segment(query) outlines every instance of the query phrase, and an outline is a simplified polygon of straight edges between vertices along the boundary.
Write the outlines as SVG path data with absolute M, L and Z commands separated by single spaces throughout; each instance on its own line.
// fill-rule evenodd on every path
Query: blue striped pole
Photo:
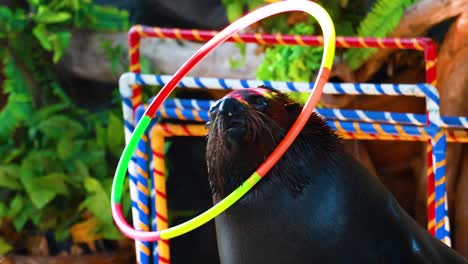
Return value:
M 139 200 L 137 187 L 138 185 L 137 166 L 136 162 L 137 157 L 134 155 L 131 160 L 128 166 L 129 183 L 129 187 L 131 199 L 132 221 L 135 228 L 141 228 L 140 222 L 142 218 L 141 211 L 138 207 Z M 123 86 L 119 86 L 119 90 L 121 95 L 122 101 L 122 106 L 124 126 L 125 140 L 127 144 L 133 132 L 135 123 L 134 118 L 133 105 L 131 99 L 131 90 L 129 95 L 127 87 Z M 145 244 L 139 241 L 135 241 L 135 247 L 137 262 L 139 264 L 149 264 L 149 258 L 145 257 L 149 254 Z
M 446 134 L 439 128 L 433 126 L 431 132 L 431 143 L 433 146 L 433 162 L 435 170 L 434 172 L 435 192 L 435 236 L 451 247 L 450 230 L 447 207 L 446 182 Z
M 316 112 L 325 118 L 329 119 L 345 121 L 358 121 L 372 123 L 409 124 L 424 126 L 428 123 L 427 116 L 423 114 L 404 113 L 381 111 L 349 110 L 345 109 L 320 108 L 316 108 Z M 162 112 L 161 110 L 158 114 L 168 118 L 174 118 L 190 120 L 197 120 L 193 110 L 196 110 L 198 115 L 204 120 L 205 120 L 207 113 L 206 111 L 216 102 L 212 100 L 183 99 L 171 98 L 164 103 Z M 448 116 L 441 116 L 440 119 L 447 127 L 454 128 L 468 128 L 468 117 Z
M 148 231 L 150 230 L 149 225 L 149 191 L 148 184 L 149 179 L 148 164 L 149 158 L 147 145 L 148 143 L 148 138 L 146 134 L 138 142 L 136 153 L 134 155 L 135 163 L 136 179 L 137 199 L 134 203 L 138 211 L 138 218 L 136 226 L 136 230 Z M 151 246 L 149 242 L 140 241 L 136 241 L 137 245 L 137 253 L 139 256 L 140 263 L 145 264 L 151 263 L 150 259 L 151 257 Z M 138 122 L 143 115 L 145 109 L 140 109 L 135 112 L 135 117 Z

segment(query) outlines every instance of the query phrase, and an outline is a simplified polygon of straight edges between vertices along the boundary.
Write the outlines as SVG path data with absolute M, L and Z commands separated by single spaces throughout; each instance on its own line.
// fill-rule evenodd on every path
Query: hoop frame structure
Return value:
M 167 240 L 188 232 L 209 221 L 228 208 L 243 196 L 256 184 L 261 180 L 281 157 L 299 134 L 319 100 L 325 83 L 328 78 L 333 61 L 335 48 L 335 35 L 333 23 L 327 12 L 321 6 L 309 1 L 298 0 L 293 2 L 279 2 L 264 6 L 244 16 L 231 24 L 204 45 L 178 69 L 169 82 L 161 90 L 145 111 L 142 118 L 135 127 L 122 154 L 116 170 L 112 186 L 111 199 L 112 214 L 116 224 L 125 235 L 136 240 L 151 241 Z M 281 141 L 269 156 L 249 178 L 229 195 L 208 210 L 189 221 L 164 230 L 147 232 L 133 227 L 128 224 L 123 214 L 121 202 L 122 190 L 127 171 L 131 171 L 130 166 L 134 166 L 132 155 L 137 149 L 137 145 L 161 104 L 166 100 L 175 87 L 194 65 L 215 48 L 238 31 L 247 27 L 260 20 L 273 15 L 292 11 L 300 11 L 308 13 L 314 17 L 322 28 L 324 43 L 324 51 L 317 81 L 314 88 L 297 119 Z M 131 121 L 128 127 L 125 122 L 125 128 L 133 129 Z M 134 120 L 134 110 L 129 116 Z M 125 110 L 123 116 L 128 116 Z
M 445 194 L 445 160 L 444 155 L 436 157 L 433 153 L 433 147 L 428 142 L 427 146 L 428 156 L 428 195 L 429 199 L 428 204 L 429 211 L 428 218 L 428 228 L 432 234 L 443 239 L 445 243 L 450 244 L 448 218 L 446 220 L 446 200 L 445 195 L 436 195 L 436 181 L 433 177 L 437 178 L 437 188 L 442 190 Z M 389 38 L 338 37 L 336 37 L 336 46 L 344 48 L 370 48 L 412 49 L 424 52 L 426 72 L 426 83 L 436 85 L 436 68 L 437 54 L 435 44 L 429 38 L 409 38 L 405 39 Z M 130 60 L 130 68 L 133 73 L 141 72 L 140 63 L 140 50 L 141 40 L 145 38 L 164 38 L 194 41 L 206 41 L 212 38 L 218 32 L 200 30 L 156 28 L 137 25 L 131 28 L 129 32 Z M 323 38 L 314 36 L 296 36 L 264 34 L 236 34 L 226 41 L 242 43 L 273 44 L 311 46 L 323 46 Z M 355 133 L 343 130 L 346 134 L 341 135 L 345 138 L 360 138 L 386 140 L 398 139 L 403 140 L 417 139 L 416 137 L 402 135 Z M 131 106 L 130 110 L 134 113 L 136 108 L 142 104 L 141 95 L 141 84 L 132 86 L 131 93 L 126 105 Z M 459 131 L 449 131 L 448 136 L 449 141 L 463 141 L 463 133 Z M 126 120 L 126 134 L 133 131 L 131 124 L 135 124 L 133 115 Z M 444 148 L 448 137 L 439 133 L 438 141 L 433 143 L 440 143 L 438 148 Z M 430 122 L 434 112 L 428 111 L 424 126 L 433 127 Z M 447 127 L 439 122 L 447 122 L 441 119 L 434 122 L 438 123 L 435 127 Z M 465 127 L 466 119 L 461 119 L 459 127 Z M 425 122 L 421 115 L 416 119 L 420 123 Z M 428 136 L 418 138 L 418 140 L 430 140 Z M 436 226 L 441 230 L 439 235 L 436 234 Z M 439 209 L 436 215 L 436 200 Z M 438 165 L 432 171 L 433 164 Z
M 372 112 L 358 110 L 320 109 L 316 111 L 329 119 L 329 125 L 336 130 L 344 139 L 395 140 L 424 141 L 429 139 L 433 126 L 425 126 L 425 117 L 407 113 Z M 356 89 L 357 84 L 338 84 L 326 83 L 324 93 L 335 94 L 356 94 L 391 95 L 396 96 L 400 95 L 426 97 L 427 112 L 432 114 L 428 117 L 433 119 L 435 125 L 447 127 L 467 127 L 464 121 L 467 117 L 440 117 L 438 109 L 438 94 L 436 89 L 430 85 L 420 84 L 415 85 L 375 84 L 359 84 L 360 88 Z M 230 80 L 215 78 L 186 77 L 181 80 L 181 87 L 206 89 L 206 87 L 217 89 L 240 89 L 250 87 L 254 85 L 268 85 L 281 91 L 288 91 L 295 90 L 306 91 L 307 87 L 311 87 L 312 83 L 288 82 L 275 82 L 252 80 Z M 183 120 L 189 120 L 203 122 L 208 121 L 208 115 L 207 111 L 214 101 L 209 101 L 189 99 L 168 99 L 156 115 L 167 118 Z M 148 85 L 162 85 L 161 81 L 167 77 L 156 75 L 127 73 L 122 76 L 120 84 L 122 94 L 129 94 L 131 90 L 131 84 Z M 449 131 L 449 142 L 468 142 L 468 133 L 464 131 Z M 344 117 L 348 116 L 355 117 L 350 121 Z M 166 134 L 172 134 L 171 130 L 166 128 Z M 373 115 L 382 118 L 374 121 Z M 405 121 L 409 124 L 403 125 L 398 124 Z M 127 97 L 127 110 L 129 100 Z

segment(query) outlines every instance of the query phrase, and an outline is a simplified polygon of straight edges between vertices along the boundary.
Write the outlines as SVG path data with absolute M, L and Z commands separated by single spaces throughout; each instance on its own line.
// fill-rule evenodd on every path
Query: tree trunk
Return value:
M 468 0 L 422 0 L 417 3 L 408 9 L 406 11 L 398 26 L 396 28 L 388 37 L 417 37 L 422 35 L 431 28 L 443 21 L 461 14 L 468 4 Z M 356 78 L 358 82 L 366 82 L 373 74 L 377 72 L 387 59 L 395 50 L 391 49 L 381 49 L 376 53 L 356 72 Z

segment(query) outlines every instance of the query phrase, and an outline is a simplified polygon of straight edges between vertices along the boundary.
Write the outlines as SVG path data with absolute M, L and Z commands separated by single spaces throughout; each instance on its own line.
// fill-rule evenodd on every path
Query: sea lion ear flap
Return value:
M 269 90 L 275 92 L 280 93 L 280 91 L 274 88 L 264 85 L 261 85 L 256 88 L 261 88 Z

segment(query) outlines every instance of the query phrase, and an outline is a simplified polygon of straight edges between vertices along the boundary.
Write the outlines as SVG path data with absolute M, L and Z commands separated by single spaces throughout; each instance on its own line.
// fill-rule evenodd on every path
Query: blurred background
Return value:
M 128 70 L 127 30 L 134 24 L 153 26 L 220 30 L 246 12 L 273 1 L 265 0 L 120 0 L 0 0 L 0 257 L 0 263 L 130 263 L 135 261 L 134 243 L 121 235 L 115 227 L 110 212 L 110 190 L 113 174 L 124 145 L 124 137 L 120 97 L 117 84 L 120 74 Z M 468 115 L 468 0 L 322 0 L 316 1 L 327 9 L 334 21 L 338 35 L 346 36 L 399 37 L 430 37 L 436 42 L 439 54 L 436 86 L 441 96 L 442 115 Z M 320 63 L 322 48 L 312 47 L 224 44 L 220 51 L 209 56 L 193 70 L 193 76 L 294 81 L 313 81 Z M 425 144 L 416 142 L 353 141 L 346 141 L 346 148 L 385 183 L 402 205 L 422 226 L 426 226 Z M 169 224 L 174 225 L 190 218 L 211 206 L 204 159 L 204 138 L 175 138 L 166 142 Z M 331 81 L 338 82 L 420 83 L 425 81 L 424 54 L 415 51 L 364 49 L 338 49 Z M 468 258 L 468 147 L 453 143 L 448 145 L 447 184 L 453 246 Z M 161 40 L 143 40 L 141 64 L 143 73 L 171 74 L 202 45 L 184 41 Z M 207 263 L 218 263 L 214 227 L 210 224 L 192 233 L 170 241 L 172 263 L 191 263 L 202 255 Z M 425 113 L 425 100 L 413 98 L 326 96 L 321 101 L 323 106 L 386 111 Z M 249 28 L 248 32 L 320 35 L 320 30 L 313 18 L 301 13 L 292 12 L 262 21 Z M 177 97 L 219 98 L 223 93 L 177 89 Z M 160 87 L 144 87 L 144 101 L 156 94 Z M 128 195 L 122 203 L 128 215 L 131 202 Z M 305 95 L 291 95 L 302 101 Z

